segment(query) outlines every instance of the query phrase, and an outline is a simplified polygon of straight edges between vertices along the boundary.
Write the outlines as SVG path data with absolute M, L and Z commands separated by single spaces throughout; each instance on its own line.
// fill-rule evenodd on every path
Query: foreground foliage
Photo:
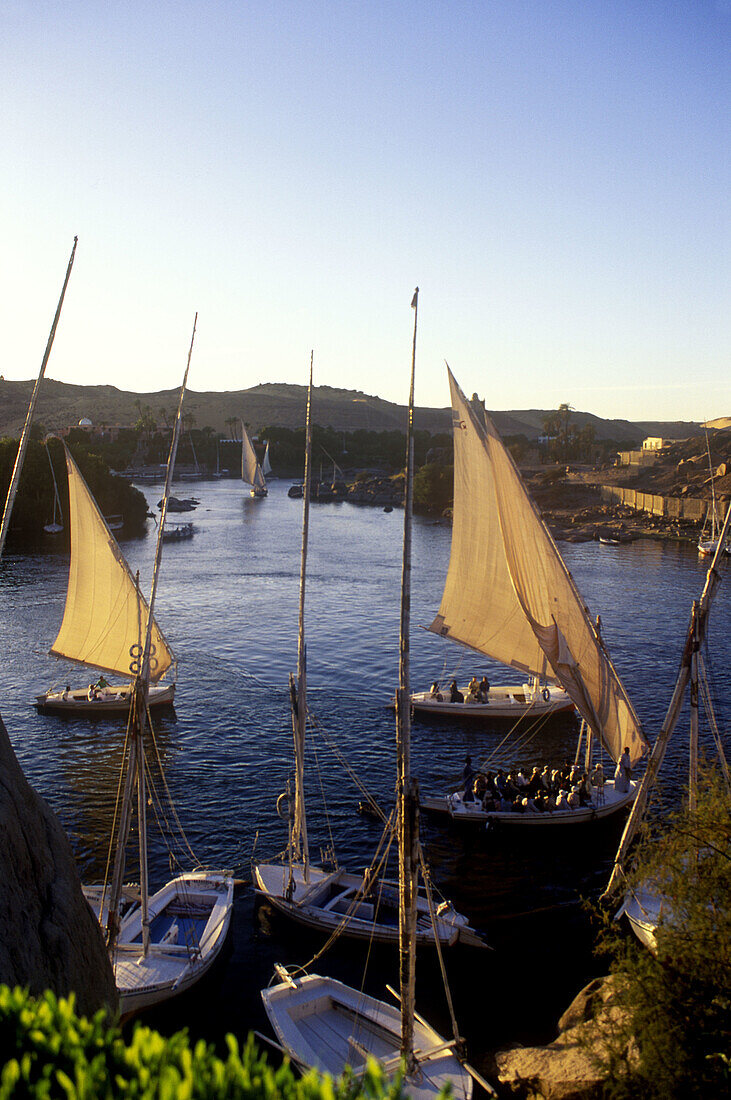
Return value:
M 217 1057 L 212 1046 L 200 1040 L 192 1045 L 185 1030 L 167 1038 L 139 1023 L 126 1041 L 118 1027 L 111 1023 L 103 1010 L 90 1019 L 75 1015 L 73 996 L 59 1000 L 51 991 L 36 999 L 21 990 L 0 986 L 0 1097 L 77 1100 L 118 1097 L 169 1100 L 275 1100 L 400 1100 L 402 1092 L 399 1082 L 387 1082 L 375 1061 L 358 1082 L 346 1073 L 338 1082 L 311 1072 L 299 1079 L 286 1061 L 280 1068 L 271 1067 L 250 1036 L 241 1050 L 233 1035 L 226 1036 L 227 1057 Z
M 718 775 L 708 772 L 702 778 L 696 814 L 678 810 L 661 833 L 648 831 L 638 847 L 637 863 L 630 877 L 632 884 L 645 882 L 670 903 L 657 931 L 657 955 L 651 953 L 609 921 L 603 936 L 603 949 L 612 958 L 611 971 L 617 982 L 617 1002 L 623 1013 L 605 1028 L 603 1062 L 609 1076 L 603 1094 L 612 1100 L 643 1096 L 643 1100 L 669 1100 L 676 1097 L 712 1097 L 728 1094 L 731 1078 L 731 907 L 731 796 Z

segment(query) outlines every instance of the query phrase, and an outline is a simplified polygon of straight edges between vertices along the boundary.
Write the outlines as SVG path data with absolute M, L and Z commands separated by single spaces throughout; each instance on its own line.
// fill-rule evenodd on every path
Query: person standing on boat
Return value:
M 465 801 L 472 801 L 472 791 L 475 773 L 472 767 L 471 758 L 468 754 L 465 759 L 465 765 L 463 771 L 463 797 Z
M 618 762 L 615 774 L 615 790 L 621 793 L 628 793 L 629 787 L 631 776 L 631 767 L 629 747 L 625 747 L 624 751 Z

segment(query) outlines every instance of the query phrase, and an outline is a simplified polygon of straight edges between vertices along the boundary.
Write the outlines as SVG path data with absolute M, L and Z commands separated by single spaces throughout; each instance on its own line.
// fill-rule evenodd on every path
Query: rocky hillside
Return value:
M 174 417 L 178 396 L 177 389 L 137 394 L 106 385 L 77 387 L 46 378 L 42 384 L 35 417 L 48 432 L 76 424 L 84 416 L 96 424 L 132 426 L 145 411 L 162 427 Z M 299 429 L 305 420 L 306 387 L 269 382 L 246 390 L 219 392 L 187 392 L 185 410 L 196 428 L 208 426 L 221 433 L 230 434 L 232 418 L 244 420 L 255 432 L 271 425 Z M 405 429 L 406 415 L 405 407 L 358 391 L 316 386 L 313 401 L 315 423 L 340 431 Z M 572 422 L 579 427 L 592 424 L 597 440 L 609 439 L 628 445 L 637 444 L 648 434 L 682 439 L 698 430 L 697 423 L 633 422 L 622 420 L 604 420 L 589 413 L 572 411 Z M 0 380 L 0 435 L 20 435 L 34 383 Z M 492 411 L 491 414 L 502 435 L 524 435 L 532 441 L 542 434 L 546 410 Z M 451 411 L 447 408 L 419 408 L 416 415 L 417 427 L 435 433 L 451 431 Z

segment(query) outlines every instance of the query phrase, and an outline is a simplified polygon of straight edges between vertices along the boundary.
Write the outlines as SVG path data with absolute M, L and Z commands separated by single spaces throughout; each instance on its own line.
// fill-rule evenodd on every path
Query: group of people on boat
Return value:
M 469 682 L 467 696 L 459 690 L 455 678 L 450 683 L 448 689 L 448 702 L 453 703 L 478 703 L 485 704 L 489 702 L 490 683 L 485 675 L 479 681 L 475 675 Z M 432 685 L 429 696 L 438 702 L 444 701 L 444 694 L 440 689 L 440 684 L 436 680 Z
M 507 772 L 503 769 L 476 773 L 472 767 L 471 757 L 467 755 L 463 772 L 462 802 L 472 808 L 488 812 L 549 813 L 556 811 L 572 811 L 603 802 L 605 777 L 603 765 L 599 762 L 589 771 L 577 764 L 568 763 L 561 768 L 536 765 L 531 769 L 515 768 Z M 629 791 L 629 750 L 625 748 L 625 753 L 618 764 L 615 779 L 615 789 Z
M 87 698 L 90 703 L 100 698 L 104 689 L 108 687 L 108 682 L 102 673 L 95 683 L 89 685 L 87 693 Z

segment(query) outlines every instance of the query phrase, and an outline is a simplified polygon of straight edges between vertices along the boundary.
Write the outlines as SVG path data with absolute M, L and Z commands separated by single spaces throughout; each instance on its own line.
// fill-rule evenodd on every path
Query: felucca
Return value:
M 648 747 L 638 718 L 582 598 L 513 461 L 480 401 L 468 402 L 448 368 L 455 439 L 455 524 L 449 568 L 440 610 L 430 629 L 536 678 L 558 684 L 584 720 L 576 757 L 578 764 L 582 733 L 586 732 L 584 768 L 590 770 L 593 744 L 602 746 L 616 765 L 628 749 L 623 763 L 634 765 L 646 752 Z M 465 800 L 462 792 L 420 800 L 423 809 L 450 814 L 458 821 L 498 821 L 511 825 L 534 828 L 562 824 L 575 825 L 611 816 L 631 804 L 636 794 L 637 782 L 620 778 L 593 787 L 589 805 L 544 812 L 486 811 L 478 801 Z M 464 703 L 463 708 L 470 711 L 477 704 Z
M 251 498 L 261 498 L 267 495 L 266 480 L 252 443 L 245 426 L 242 420 L 241 424 L 242 436 L 242 458 L 241 479 L 251 486 L 250 493 Z
M 731 791 L 731 778 L 722 743 L 711 707 L 711 694 L 706 688 L 702 648 L 707 636 L 710 608 L 721 579 L 722 548 L 731 526 L 731 503 L 729 503 L 700 600 L 694 601 L 677 679 L 665 720 L 655 743 L 636 798 L 622 836 L 611 876 L 603 897 L 608 898 L 624 888 L 624 900 L 616 915 L 618 920 L 624 914 L 638 939 L 653 952 L 657 950 L 656 933 L 660 920 L 673 921 L 673 899 L 665 897 L 657 884 L 645 881 L 628 885 L 626 871 L 632 843 L 642 820 L 649 794 L 658 777 L 670 739 L 677 725 L 688 686 L 690 711 L 688 757 L 688 808 L 692 815 L 697 805 L 698 772 L 699 698 L 704 697 L 726 788 Z
M 472 410 L 449 373 L 453 410 L 454 455 L 454 493 L 451 556 L 439 611 L 428 630 L 521 672 L 526 679 L 514 685 L 491 685 L 472 692 L 466 684 L 452 693 L 449 686 L 434 684 L 431 690 L 412 693 L 414 711 L 458 720 L 535 719 L 573 709 L 573 700 L 551 674 L 547 658 L 532 659 L 536 650 L 532 637 L 528 640 L 531 661 L 523 655 L 524 614 L 515 615 L 515 595 L 504 562 L 505 553 L 495 498 L 495 468 L 486 446 L 482 445 L 481 423 L 484 412 L 481 406 L 474 409 L 475 424 L 465 408 Z
M 708 433 L 707 427 L 705 433 L 711 490 L 711 507 L 704 522 L 704 526 L 698 541 L 698 552 L 701 557 L 713 557 L 720 544 L 723 551 L 729 553 L 728 541 L 720 536 L 721 523 L 719 518 L 715 490 L 714 477 Z M 711 522 L 709 530 L 708 523 L 709 513 Z
M 154 622 L 154 606 L 159 579 L 166 514 L 180 430 L 182 407 L 196 328 L 195 322 L 169 455 L 162 511 L 158 532 L 149 605 L 145 605 L 137 592 L 136 609 L 137 641 L 128 648 L 129 668 L 134 677 L 126 748 L 123 793 L 117 821 L 113 867 L 110 884 L 86 888 L 85 893 L 105 929 L 123 1017 L 161 1002 L 189 988 L 206 973 L 222 949 L 230 922 L 233 903 L 233 879 L 225 872 L 196 871 L 178 875 L 154 894 L 149 895 L 146 818 L 148 797 L 145 733 L 155 740 L 148 705 L 149 686 L 156 663 L 160 663 L 160 634 Z M 139 894 L 123 887 L 127 847 L 136 795 L 140 878 Z
M 335 932 L 372 942 L 393 943 L 398 942 L 398 884 L 384 879 L 378 872 L 386 861 L 392 831 L 388 825 L 371 867 L 365 874 L 350 874 L 340 867 L 328 870 L 310 864 L 304 785 L 304 765 L 307 719 L 306 653 L 304 621 L 306 574 L 312 472 L 311 439 L 312 361 L 307 399 L 303 515 L 299 604 L 298 664 L 297 677 L 290 675 L 290 695 L 295 758 L 294 795 L 290 808 L 288 845 L 284 862 L 256 864 L 252 869 L 256 891 L 279 911 L 302 924 L 324 932 Z M 442 944 L 451 945 L 458 940 L 483 947 L 483 942 L 470 927 L 467 918 L 456 912 L 449 902 L 442 902 L 437 911 L 436 934 Z M 416 939 L 419 944 L 433 944 L 435 933 L 426 896 L 420 893 L 415 902 L 417 910 Z M 290 801 L 285 795 L 281 803 Z
M 129 712 L 134 687 L 132 666 L 139 662 L 141 635 L 149 608 L 115 538 L 67 447 L 63 443 L 68 477 L 70 545 L 69 579 L 62 623 L 50 653 L 102 673 L 97 681 L 84 688 L 52 688 L 36 697 L 36 707 L 42 712 L 97 716 Z M 175 666 L 173 652 L 157 624 L 153 619 L 147 706 L 157 706 L 174 702 L 175 682 L 160 682 Z M 104 673 L 123 678 L 126 682 L 106 683 Z
M 397 790 L 399 857 L 399 911 L 400 995 L 398 1005 L 385 1003 L 331 978 L 315 975 L 292 976 L 280 967 L 276 971 L 281 980 L 261 992 L 266 1012 L 282 1047 L 298 1065 L 339 1076 L 348 1065 L 359 1075 L 365 1070 L 368 1057 L 376 1057 L 388 1074 L 404 1066 L 404 1091 L 409 1096 L 427 1099 L 449 1086 L 454 1096 L 468 1100 L 472 1092 L 471 1072 L 460 1060 L 455 1050 L 460 1044 L 459 1038 L 446 1042 L 414 1009 L 417 910 L 416 905 L 419 855 L 417 786 L 410 773 L 409 632 L 410 618 L 411 527 L 413 500 L 413 412 L 418 288 L 413 297 L 414 333 L 407 441 L 407 462 L 400 637 L 400 664 L 396 714 L 398 771 Z

